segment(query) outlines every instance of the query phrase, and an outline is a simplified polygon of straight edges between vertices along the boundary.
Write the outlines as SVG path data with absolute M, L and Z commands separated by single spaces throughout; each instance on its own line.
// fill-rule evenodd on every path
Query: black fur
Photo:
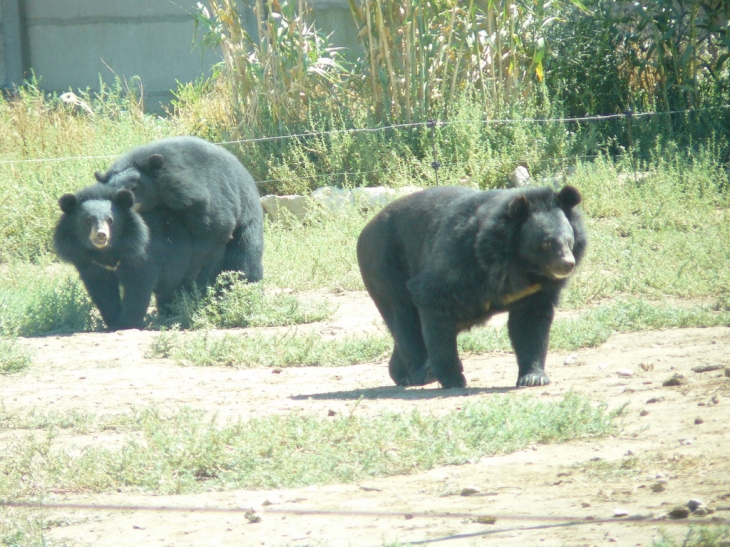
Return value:
M 54 246 L 59 257 L 75 266 L 92 300 L 99 310 L 108 329 L 142 328 L 152 293 L 156 295 L 158 309 L 164 314 L 168 310 L 171 299 L 179 289 L 191 289 L 202 264 L 193 254 L 192 237 L 175 214 L 167 210 L 158 208 L 141 215 L 134 208 L 134 197 L 130 191 L 99 184 L 83 189 L 75 194 L 66 194 L 58 200 L 63 213 L 57 224 L 54 235 Z M 103 247 L 97 247 L 91 240 L 92 227 L 109 222 L 110 236 Z
M 495 313 L 509 311 L 508 329 L 519 367 L 517 386 L 546 385 L 549 381 L 544 369 L 554 308 L 568 277 L 584 254 L 587 240 L 580 212 L 574 208 L 582 199 L 578 190 L 567 185 L 557 194 L 550 188 L 479 191 L 457 187 L 433 188 L 404 197 L 388 205 L 369 222 L 360 235 L 357 246 L 358 260 L 365 285 L 394 337 L 395 344 L 390 363 L 390 377 L 399 385 L 422 385 L 436 379 L 445 387 L 463 387 L 466 383 L 456 344 L 457 333 L 486 320 Z
M 194 238 L 194 253 L 205 265 L 199 275 L 198 284 L 210 285 L 221 271 L 241 271 L 251 283 L 263 278 L 263 211 L 255 184 L 251 176 L 234 155 L 220 147 L 196 137 L 174 137 L 161 140 L 133 149 L 118 159 L 105 174 L 95 173 L 98 182 L 117 188 L 126 188 L 134 192 L 140 212 L 145 213 L 161 207 L 176 213 Z

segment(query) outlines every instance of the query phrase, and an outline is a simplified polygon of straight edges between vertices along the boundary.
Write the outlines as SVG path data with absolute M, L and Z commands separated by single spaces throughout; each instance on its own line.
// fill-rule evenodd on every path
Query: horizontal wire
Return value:
M 503 124 L 532 123 L 563 123 L 570 122 L 603 121 L 614 119 L 634 117 L 647 117 L 659 115 L 672 115 L 730 108 L 730 104 L 721 106 L 662 112 L 625 113 L 579 117 L 557 118 L 539 118 L 479 120 L 471 120 L 440 122 L 436 122 L 439 127 L 446 127 L 452 125 L 480 125 Z M 242 144 L 291 139 L 315 137 L 347 133 L 372 133 L 395 129 L 427 126 L 434 122 L 413 122 L 372 128 L 356 128 L 324 131 L 320 132 L 307 132 L 295 134 L 224 141 L 214 144 L 221 145 Z M 72 156 L 52 158 L 42 158 L 7 160 L 0 160 L 0 165 L 30 163 L 57 162 L 79 160 L 109 159 L 116 157 L 120 154 L 111 154 L 107 155 L 81 156 Z
M 599 523 L 624 523 L 677 524 L 729 525 L 730 520 L 724 519 L 709 520 L 667 519 L 638 515 L 624 517 L 602 518 L 575 516 L 492 514 L 478 514 L 462 512 L 427 512 L 322 510 L 296 509 L 280 509 L 268 507 L 257 509 L 250 507 L 231 507 L 159 506 L 100 504 L 58 503 L 14 501 L 0 501 L 0 507 L 36 509 L 94 510 L 113 511 L 223 513 L 254 513 L 260 515 L 273 514 L 308 516 L 388 517 L 409 519 L 414 518 L 475 519 L 491 524 L 497 521 L 530 521 L 563 522 L 592 524 Z M 715 511 L 730 511 L 730 507 L 720 507 Z

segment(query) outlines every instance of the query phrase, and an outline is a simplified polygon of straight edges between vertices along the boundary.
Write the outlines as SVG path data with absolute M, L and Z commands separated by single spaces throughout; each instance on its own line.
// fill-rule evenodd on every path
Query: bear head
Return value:
M 582 254 L 585 241 L 579 214 L 572 209 L 581 202 L 581 194 L 577 189 L 569 185 L 562 188 L 557 194 L 551 190 L 541 193 L 540 199 L 535 199 L 529 194 L 521 193 L 511 199 L 507 207 L 507 214 L 517 224 L 515 245 L 517 254 L 520 260 L 532 273 L 555 280 L 561 280 L 572 274 Z M 574 252 L 577 238 L 579 243 L 576 256 Z M 576 228 L 581 232 L 576 234 Z
M 64 194 L 59 200 L 59 206 L 68 219 L 73 223 L 75 233 L 86 247 L 98 250 L 104 250 L 110 248 L 118 238 L 116 235 L 125 231 L 125 223 L 134 204 L 134 195 L 128 190 L 122 190 L 110 192 L 90 192 L 75 194 Z
M 147 212 L 162 204 L 159 187 L 156 183 L 157 174 L 165 163 L 165 158 L 160 154 L 149 154 L 142 159 L 132 158 L 114 165 L 112 169 L 104 173 L 98 171 L 94 173 L 97 182 L 118 189 L 125 189 L 132 192 L 137 203 L 137 209 L 141 212 Z

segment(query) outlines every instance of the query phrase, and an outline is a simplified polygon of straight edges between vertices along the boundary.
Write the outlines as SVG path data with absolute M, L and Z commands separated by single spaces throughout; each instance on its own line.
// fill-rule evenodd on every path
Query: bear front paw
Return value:
M 458 375 L 454 375 L 438 381 L 443 389 L 455 388 L 466 388 L 466 380 L 463 374 L 459 373 Z
M 544 386 L 550 384 L 550 380 L 548 376 L 544 373 L 540 372 L 532 372 L 519 377 L 516 386 L 519 387 L 529 387 Z

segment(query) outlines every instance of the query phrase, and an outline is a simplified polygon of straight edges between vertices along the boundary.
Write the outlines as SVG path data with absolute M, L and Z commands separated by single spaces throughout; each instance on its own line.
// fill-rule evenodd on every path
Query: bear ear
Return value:
M 160 154 L 151 154 L 147 159 L 141 167 L 143 171 L 148 172 L 148 173 L 159 169 L 164 165 L 165 161 L 164 157 Z
M 78 201 L 75 195 L 70 193 L 66 193 L 60 198 L 58 203 L 60 208 L 65 214 L 70 215 L 74 213 L 77 207 Z
M 559 191 L 557 198 L 560 207 L 566 211 L 571 209 L 580 203 L 582 199 L 582 197 L 578 189 L 570 185 L 566 185 Z
M 106 179 L 104 175 L 104 174 L 99 171 L 95 171 L 94 174 L 94 176 L 98 183 L 106 183 Z
M 135 202 L 134 198 L 134 194 L 130 191 L 126 189 L 122 189 L 117 192 L 113 199 L 114 204 L 123 209 L 129 209 L 133 206 Z
M 507 214 L 510 219 L 520 221 L 526 219 L 529 213 L 529 205 L 527 199 L 524 195 L 517 195 L 507 204 Z

